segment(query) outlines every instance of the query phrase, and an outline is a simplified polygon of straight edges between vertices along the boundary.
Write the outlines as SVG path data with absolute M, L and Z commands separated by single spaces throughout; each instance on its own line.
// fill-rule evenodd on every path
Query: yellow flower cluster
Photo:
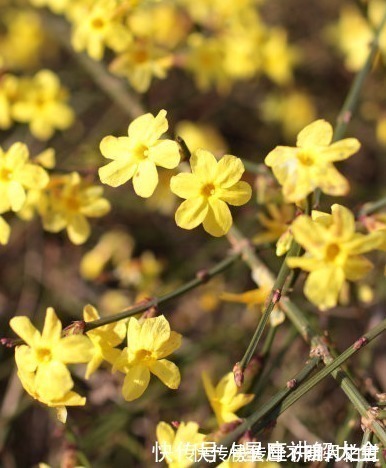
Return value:
M 234 81 L 249 79 L 263 73 L 280 86 L 287 84 L 292 80 L 292 70 L 299 58 L 298 51 L 288 45 L 286 31 L 279 27 L 269 27 L 261 20 L 254 1 L 226 2 L 201 0 L 197 2 L 182 0 L 167 2 L 128 0 L 79 0 L 75 2 L 68 0 L 30 0 L 34 6 L 47 6 L 58 14 L 63 14 L 72 25 L 72 45 L 77 52 L 85 51 L 95 60 L 103 59 L 106 47 L 115 54 L 109 69 L 114 73 L 126 77 L 135 90 L 139 92 L 147 91 L 154 77 L 161 79 L 166 77 L 169 69 L 174 66 L 181 67 L 192 74 L 199 88 L 205 90 L 213 86 L 222 91 L 227 91 Z
M 53 309 L 48 307 L 42 333 L 35 328 L 28 317 L 20 316 L 11 319 L 10 326 L 25 343 L 16 347 L 15 356 L 19 377 L 24 388 L 35 399 L 58 410 L 58 418 L 64 423 L 66 419 L 66 406 L 85 405 L 86 399 L 73 391 L 74 384 L 67 364 L 88 363 L 85 376 L 87 380 L 104 361 L 111 364 L 114 371 L 118 370 L 126 374 L 122 390 L 123 397 L 128 401 L 139 398 L 148 387 L 151 372 L 155 375 L 169 388 L 177 389 L 180 383 L 180 374 L 176 365 L 165 358 L 181 346 L 181 335 L 171 330 L 168 322 L 164 316 L 140 320 L 133 318 L 113 323 L 89 331 L 86 335 L 69 332 L 62 334 L 62 326 Z M 97 310 L 91 304 L 84 307 L 84 321 L 89 322 L 100 318 Z M 118 347 L 124 339 L 127 335 L 127 347 L 121 351 Z
M 11 74 L 6 74 L 0 78 L 0 129 L 7 129 L 11 127 L 14 122 L 27 123 L 31 132 L 37 139 L 44 140 L 48 140 L 54 134 L 55 130 L 64 130 L 68 128 L 72 125 L 74 118 L 74 113 L 67 103 L 68 99 L 68 92 L 61 84 L 57 75 L 53 72 L 49 70 L 41 70 L 32 77 L 17 77 Z
M 217 161 L 213 154 L 203 149 L 197 149 L 190 158 L 192 173 L 180 173 L 170 178 L 170 190 L 178 196 L 186 199 L 178 208 L 175 216 L 177 225 L 188 230 L 195 228 L 202 223 L 205 230 L 210 234 L 217 237 L 225 235 L 229 230 L 232 224 L 232 217 L 227 204 L 239 206 L 248 202 L 251 197 L 251 188 L 249 184 L 240 180 L 244 171 L 243 162 L 238 158 L 231 155 L 225 155 L 221 160 Z M 151 196 L 154 192 L 158 183 L 158 175 L 156 166 L 172 169 L 178 165 L 180 158 L 177 143 L 171 140 L 159 140 L 160 136 L 167 130 L 166 110 L 161 110 L 155 118 L 152 114 L 146 114 L 135 119 L 128 128 L 128 137 L 120 137 L 106 136 L 101 142 L 100 147 L 102 154 L 107 158 L 114 160 L 98 170 L 102 182 L 115 187 L 123 184 L 132 178 L 135 192 L 139 195 L 146 198 Z
M 22 143 L 14 143 L 5 153 L 0 146 L 0 215 L 2 215 L 10 211 L 16 212 L 20 212 L 25 205 L 29 194 L 32 190 L 41 189 L 47 186 L 49 179 L 47 172 L 40 166 L 29 159 L 29 151 L 26 145 Z M 0 216 L 0 244 L 7 244 L 10 233 L 10 228 L 4 218 Z

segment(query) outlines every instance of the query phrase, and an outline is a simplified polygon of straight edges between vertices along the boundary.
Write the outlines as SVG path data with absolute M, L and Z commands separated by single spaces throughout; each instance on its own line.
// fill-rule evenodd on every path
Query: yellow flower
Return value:
M 36 388 L 36 380 L 34 372 L 25 371 L 23 368 L 18 366 L 18 376 L 24 388 L 30 396 L 48 406 L 56 409 L 57 418 L 60 422 L 65 423 L 67 418 L 67 413 L 66 406 L 84 406 L 86 402 L 86 398 L 71 390 L 65 393 L 62 397 L 56 398 L 47 398 L 46 395 L 39 393 Z M 19 355 L 17 348 L 15 352 L 16 364 L 19 360 Z M 22 361 L 23 356 L 20 358 Z
M 276 255 L 281 256 L 289 250 L 292 240 L 292 235 L 290 231 L 290 225 L 295 215 L 295 206 L 284 204 L 280 206 L 270 203 L 266 207 L 270 217 L 261 212 L 257 215 L 260 222 L 267 230 L 257 235 L 253 238 L 253 242 L 257 245 L 270 242 L 277 241 L 276 248 Z
M 188 38 L 187 42 L 189 49 L 185 67 L 194 74 L 195 80 L 198 88 L 202 91 L 208 91 L 214 84 L 219 92 L 228 92 L 230 85 L 230 80 L 224 69 L 224 45 L 222 39 L 215 37 L 206 37 L 200 33 L 193 33 Z
M 240 180 L 244 170 L 243 162 L 237 157 L 230 155 L 223 156 L 218 162 L 211 152 L 199 149 L 192 155 L 190 162 L 192 173 L 181 173 L 171 179 L 171 190 L 178 196 L 186 199 L 178 208 L 175 217 L 177 225 L 185 229 L 193 229 L 202 223 L 205 230 L 210 234 L 217 237 L 224 235 L 228 232 L 232 224 L 232 217 L 227 203 L 238 207 L 248 202 L 251 196 L 251 188 L 249 184 Z
M 255 395 L 240 393 L 238 388 L 234 380 L 234 376 L 232 372 L 225 375 L 215 388 L 205 372 L 202 375 L 204 386 L 207 396 L 215 414 L 219 425 L 231 422 L 239 419 L 235 412 L 252 401 Z
M 130 259 L 134 246 L 134 241 L 130 235 L 123 231 L 113 230 L 104 234 L 93 248 L 84 255 L 80 264 L 80 272 L 83 277 L 88 280 L 94 280 L 102 273 L 106 265 L 111 263 L 113 267 L 118 266 L 123 260 Z
M 10 210 L 15 211 L 19 211 L 22 207 L 26 199 L 26 193 L 25 189 L 32 189 L 43 188 L 47 185 L 49 178 L 45 170 L 37 165 L 28 162 L 29 156 L 29 152 L 27 146 L 21 143 L 15 143 L 5 152 L 0 148 L 0 214 Z
M 120 356 L 114 363 L 114 368 L 126 373 L 122 391 L 125 400 L 131 401 L 140 397 L 146 389 L 150 380 L 150 372 L 155 375 L 168 387 L 172 389 L 178 389 L 180 382 L 180 374 L 177 366 L 170 361 L 163 359 L 181 346 L 181 335 L 175 332 L 170 330 L 170 326 L 165 317 L 162 315 L 158 317 L 146 319 L 141 323 L 134 317 L 130 318 L 128 324 L 127 341 L 128 345 L 122 352 Z
M 372 215 L 366 216 L 362 216 L 360 220 L 369 232 L 382 232 L 384 240 L 383 241 L 379 248 L 381 250 L 386 251 L 386 213 L 377 213 Z
M 38 209 L 43 221 L 44 228 L 48 231 L 53 232 L 58 232 L 66 228 L 70 240 L 75 244 L 83 244 L 88 238 L 91 231 L 87 217 L 101 217 L 108 213 L 110 209 L 110 204 L 107 199 L 102 198 L 103 190 L 101 186 L 90 185 L 81 179 L 78 173 L 74 172 L 70 174 L 62 176 L 52 176 L 50 182 L 38 203 Z
M 92 356 L 92 345 L 87 337 L 80 335 L 74 335 L 62 337 L 62 326 L 55 313 L 54 309 L 50 307 L 47 310 L 42 334 L 33 326 L 29 318 L 25 316 L 18 316 L 11 319 L 10 324 L 11 328 L 27 343 L 16 347 L 15 356 L 20 378 L 25 389 L 35 398 L 50 406 L 62 406 L 69 403 L 64 401 L 72 401 L 73 396 L 78 402 L 78 394 L 75 398 L 71 390 L 74 384 L 66 364 L 88 362 Z
M 177 123 L 175 130 L 176 135 L 182 137 L 192 153 L 201 148 L 205 148 L 216 155 L 218 153 L 223 154 L 227 149 L 227 144 L 217 129 L 212 125 L 200 123 L 195 123 L 191 121 L 184 120 Z
M 264 304 L 272 288 L 267 285 L 261 287 L 256 289 L 246 291 L 240 294 L 223 292 L 220 296 L 220 299 L 226 301 L 246 304 L 248 308 L 252 308 L 255 306 L 260 306 Z
M 64 130 L 72 125 L 74 118 L 74 114 L 71 108 L 67 105 L 68 93 L 61 85 L 59 79 L 55 73 L 49 70 L 41 70 L 31 79 L 26 79 L 25 88 L 26 88 L 12 108 L 12 115 L 14 119 L 20 122 L 28 123 L 31 133 L 37 138 L 43 140 L 49 139 L 53 134 L 56 129 Z
M 95 329 L 87 332 L 87 336 L 89 337 L 93 346 L 93 355 L 87 366 L 85 377 L 87 380 L 96 371 L 104 360 L 105 360 L 112 364 L 120 356 L 120 350 L 114 348 L 123 341 L 126 334 L 126 320 L 122 320 Z M 100 317 L 97 310 L 89 304 L 83 308 L 83 314 L 85 322 L 88 322 L 100 319 Z
M 346 194 L 349 189 L 348 181 L 337 171 L 331 162 L 345 160 L 360 149 L 360 142 L 354 138 L 348 138 L 331 144 L 333 133 L 331 125 L 324 120 L 317 120 L 304 128 L 297 136 L 297 148 L 279 146 L 269 153 L 265 160 L 265 164 L 271 167 L 278 181 L 283 187 L 283 193 L 286 199 L 291 202 L 298 202 L 302 200 L 315 189 L 319 188 L 325 193 L 336 196 Z
M 110 63 L 109 70 L 117 75 L 125 77 L 136 91 L 142 93 L 148 90 L 154 77 L 161 79 L 166 78 L 168 69 L 173 65 L 173 57 L 168 51 L 156 45 L 152 41 L 145 39 L 135 40 Z
M 171 170 L 178 165 L 180 158 L 178 146 L 176 142 L 167 139 L 163 140 L 158 139 L 169 129 L 165 110 L 161 110 L 156 117 L 149 113 L 139 117 L 130 124 L 128 130 L 128 137 L 119 137 L 107 136 L 101 141 L 100 150 L 105 157 L 114 161 L 99 169 L 99 175 L 102 182 L 113 187 L 120 186 L 132 178 L 135 192 L 140 196 L 147 198 L 152 195 L 158 183 L 157 165 Z
M 41 52 L 45 44 L 45 51 L 51 47 L 52 41 L 48 42 L 43 25 L 38 13 L 25 9 L 19 7 L 15 9 L 10 9 L 3 12 L 1 19 L 4 24 L 6 30 L 6 34 L 0 36 L 0 64 L 4 69 L 11 70 L 22 70 L 36 68 L 39 66 Z
M 122 22 L 121 15 L 118 14 L 120 5 L 119 0 L 96 0 L 89 5 L 75 23 L 74 31 L 72 37 L 72 43 L 75 50 L 79 52 L 85 50 L 94 60 L 101 60 L 103 57 L 105 45 L 117 50 L 122 50 L 131 40 L 131 35 L 128 29 Z
M 286 261 L 291 268 L 300 268 L 310 273 L 305 284 L 304 293 L 309 300 L 323 310 L 336 306 L 339 294 L 343 286 L 345 280 L 356 281 L 364 277 L 373 266 L 362 254 L 380 247 L 383 240 L 380 231 L 366 235 L 355 232 L 355 222 L 353 214 L 347 208 L 334 203 L 331 215 L 324 213 L 313 211 L 312 218 L 305 215 L 300 216 L 293 222 L 291 229 L 295 239 L 307 251 L 303 257 L 291 257 Z
M 198 432 L 199 428 L 198 424 L 194 422 L 180 422 L 176 431 L 168 424 L 162 421 L 157 424 L 156 433 L 161 452 L 164 454 L 166 462 L 170 468 L 187 468 L 193 464 L 192 457 L 189 458 L 189 454 L 195 447 L 199 448 L 205 439 L 205 435 Z M 187 453 L 184 453 L 184 448 L 187 448 Z

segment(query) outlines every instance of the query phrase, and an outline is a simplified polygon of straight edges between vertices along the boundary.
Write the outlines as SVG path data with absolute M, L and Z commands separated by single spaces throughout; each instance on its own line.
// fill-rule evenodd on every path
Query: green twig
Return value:
M 247 430 L 253 428 L 253 433 L 255 434 L 275 421 L 277 417 L 289 408 L 326 377 L 335 371 L 346 361 L 370 342 L 386 330 L 386 319 L 379 324 L 358 340 L 353 345 L 348 348 L 328 365 L 307 380 L 305 380 L 309 373 L 319 363 L 321 358 L 316 356 L 302 370 L 293 380 L 287 383 L 287 388 L 280 391 L 265 404 L 263 408 L 253 413 L 240 425 L 223 439 L 219 443 L 228 447 L 242 435 Z M 383 426 L 379 421 L 375 420 L 368 421 L 368 426 L 377 436 L 384 446 L 386 446 L 386 434 Z M 295 389 L 292 391 L 292 384 Z M 308 366 L 313 366 L 311 370 Z
M 361 448 L 370 441 L 372 434 L 372 432 L 368 429 L 367 428 L 364 432 L 361 444 Z M 362 460 L 361 460 L 356 464 L 356 468 L 364 468 L 366 462 Z
M 220 273 L 233 264 L 236 260 L 240 258 L 240 253 L 236 253 L 221 261 L 211 269 L 201 271 L 197 273 L 196 278 L 186 283 L 175 290 L 162 296 L 153 298 L 142 302 L 129 308 L 125 309 L 120 313 L 104 317 L 94 321 L 86 322 L 85 327 L 85 332 L 89 331 L 98 327 L 124 319 L 145 311 L 152 307 L 156 307 L 169 301 L 205 283 L 214 276 Z
M 280 301 L 282 290 L 291 271 L 286 262 L 286 259 L 291 256 L 297 256 L 300 251 L 300 246 L 294 240 L 282 264 L 277 277 L 274 283 L 269 297 L 261 318 L 258 324 L 254 334 L 239 365 L 241 371 L 244 371 L 251 359 L 261 338 L 272 311 L 276 304 Z
M 374 37 L 366 60 L 362 68 L 355 77 L 337 119 L 337 122 L 335 127 L 332 141 L 335 142 L 343 138 L 346 132 L 347 127 L 358 104 L 361 90 L 365 80 L 372 67 L 375 58 L 378 51 L 380 34 L 386 22 L 386 13 L 385 13 L 382 20 L 379 25 L 374 34 Z M 321 189 L 316 189 L 314 197 L 314 208 L 318 207 L 321 194 Z
M 386 207 L 386 197 L 385 197 L 373 202 L 369 202 L 363 205 L 359 211 L 359 216 L 364 216 L 369 215 L 377 211 L 382 208 Z

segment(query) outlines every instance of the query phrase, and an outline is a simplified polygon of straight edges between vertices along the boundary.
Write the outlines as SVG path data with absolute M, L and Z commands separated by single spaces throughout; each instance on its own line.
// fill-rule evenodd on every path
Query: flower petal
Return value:
M 136 171 L 133 178 L 133 184 L 136 194 L 142 197 L 147 198 L 153 194 L 156 187 L 158 183 L 158 175 L 155 163 L 148 159 L 140 162 Z
M 148 157 L 157 165 L 169 169 L 173 169 L 179 164 L 180 160 L 180 155 L 178 146 L 176 142 L 172 140 L 162 140 L 157 142 L 149 148 L 149 152 Z
M 30 346 L 34 348 L 36 341 L 40 339 L 41 336 L 39 332 L 32 324 L 29 318 L 25 316 L 16 316 L 11 319 L 9 323 L 12 330 Z
M 157 350 L 162 348 L 163 344 L 169 340 L 171 331 L 169 323 L 165 317 L 162 315 L 158 317 L 145 319 L 141 325 L 141 329 L 139 341 L 139 348 L 146 349 Z
M 190 230 L 196 227 L 203 222 L 207 214 L 209 209 L 209 205 L 207 201 L 204 197 L 200 196 L 195 198 L 190 198 L 186 200 L 180 205 L 175 214 L 176 223 L 179 227 Z
M 65 365 L 61 362 L 55 361 L 50 361 L 49 363 L 39 366 L 37 370 L 35 379 L 36 387 L 36 391 L 43 399 L 50 400 L 57 400 L 63 397 L 73 386 L 73 382 L 69 371 Z
M 168 388 L 175 389 L 179 387 L 181 379 L 180 373 L 178 368 L 173 362 L 163 359 L 154 362 L 150 367 L 150 371 L 158 377 Z
M 72 335 L 61 338 L 54 348 L 54 358 L 62 362 L 67 364 L 72 363 L 81 363 L 89 361 L 93 356 L 93 346 L 89 338 L 85 336 L 81 335 Z
M 27 372 L 35 372 L 38 365 L 34 351 L 30 347 L 25 345 L 21 345 L 16 347 L 15 352 L 15 359 L 17 366 L 20 371 Z
M 244 166 L 240 158 L 232 155 L 225 155 L 217 162 L 217 174 L 214 182 L 222 188 L 228 188 L 236 184 L 240 179 L 245 170 Z
M 42 333 L 42 339 L 47 343 L 54 344 L 61 339 L 62 325 L 56 314 L 54 309 L 51 307 L 47 307 L 44 325 Z
M 171 354 L 177 349 L 181 346 L 182 336 L 182 335 L 171 330 L 169 338 L 166 342 L 165 341 L 162 345 L 157 354 L 159 359 L 167 356 Z
M 173 176 L 170 181 L 170 188 L 173 193 L 182 198 L 193 198 L 197 197 L 201 195 L 201 189 L 202 185 L 199 180 L 194 174 L 188 173 L 180 173 L 180 174 Z
M 316 270 L 310 273 L 306 281 L 304 291 L 305 294 L 308 299 L 322 310 L 325 310 L 336 306 L 339 294 L 344 283 L 345 277 L 343 269 L 338 267 L 327 267 Z
M 75 245 L 79 245 L 84 243 L 88 238 L 90 236 L 91 230 L 89 223 L 83 214 L 78 213 L 72 216 L 67 226 L 67 232 L 70 239 Z
M 103 156 L 109 159 L 124 159 L 129 160 L 129 154 L 128 150 L 130 146 L 130 141 L 128 137 L 115 137 L 110 135 L 103 138 L 100 144 L 100 150 Z
M 354 256 L 348 258 L 345 263 L 344 268 L 344 272 L 347 279 L 351 281 L 356 281 L 362 278 L 373 268 L 373 264 L 363 256 Z
M 231 205 L 236 206 L 240 206 L 246 204 L 250 199 L 252 194 L 252 190 L 250 185 L 247 182 L 241 181 L 226 189 L 221 188 L 218 192 L 218 197 L 225 202 Z
M 100 168 L 99 168 L 98 172 L 101 182 L 105 184 L 109 185 L 113 187 L 117 187 L 125 183 L 131 179 L 137 168 L 137 164 L 123 160 L 115 160 L 108 164 Z
M 157 439 L 160 445 L 163 446 L 168 447 L 172 447 L 174 438 L 175 437 L 175 433 L 173 429 L 170 425 L 165 422 L 161 421 L 162 422 L 159 422 L 156 429 L 156 433 Z
M 201 149 L 197 149 L 192 155 L 190 159 L 190 163 L 193 174 L 195 174 L 202 183 L 209 182 L 213 183 L 217 175 L 217 161 L 214 155 L 208 151 Z
M 355 138 L 348 138 L 336 142 L 327 148 L 320 152 L 320 157 L 326 161 L 330 161 L 331 162 L 344 160 L 348 158 L 359 150 L 361 145 L 359 141 Z
M 140 397 L 144 392 L 148 386 L 150 379 L 150 372 L 148 368 L 141 365 L 130 368 L 124 380 L 122 391 L 123 398 L 127 401 L 132 401 Z
M 20 183 L 16 181 L 11 181 L 8 185 L 8 195 L 12 211 L 18 211 L 21 209 L 25 202 L 26 198 L 25 190 L 24 189 Z
M 329 165 L 325 167 L 320 169 L 320 173 L 318 177 L 318 185 L 324 193 L 335 196 L 339 196 L 347 194 L 349 191 L 350 186 L 346 178 L 333 166 L 329 164 Z
M 167 110 L 161 110 L 155 118 L 151 113 L 145 114 L 137 118 L 129 125 L 128 132 L 129 137 L 142 142 L 150 146 L 154 144 L 156 140 L 158 140 L 162 134 L 166 132 L 168 128 L 168 123 L 166 118 Z
M 316 257 L 321 257 L 321 253 L 324 245 L 326 241 L 325 240 L 327 235 L 326 228 L 314 221 L 309 217 L 305 215 L 301 215 L 295 219 L 291 226 L 291 230 L 294 237 L 297 242 L 309 252 Z
M 331 125 L 327 121 L 320 119 L 308 125 L 299 133 L 297 137 L 297 141 L 296 145 L 299 147 L 312 146 L 328 146 L 331 142 L 333 134 L 333 130 Z
M 204 220 L 203 225 L 204 229 L 210 234 L 216 237 L 224 236 L 229 230 L 232 224 L 232 217 L 229 209 L 226 203 L 221 200 L 214 198 L 210 198 L 209 201 L 210 208 Z

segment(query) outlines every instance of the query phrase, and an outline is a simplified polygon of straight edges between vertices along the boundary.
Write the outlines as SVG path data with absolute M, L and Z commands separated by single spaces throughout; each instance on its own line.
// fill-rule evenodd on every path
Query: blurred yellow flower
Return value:
M 175 130 L 176 135 L 182 137 L 191 152 L 192 153 L 201 148 L 205 148 L 214 154 L 223 154 L 227 149 L 228 145 L 220 133 L 214 126 L 205 123 L 196 123 L 184 120 L 177 123 Z
M 120 350 L 115 348 L 117 346 L 123 341 L 127 331 L 127 320 L 120 320 L 120 321 L 105 325 L 97 328 L 86 333 L 90 340 L 93 346 L 92 351 L 92 359 L 88 362 L 86 370 L 85 377 L 87 380 L 97 370 L 104 360 L 112 364 L 120 356 Z M 88 304 L 83 308 L 83 315 L 85 322 L 91 322 L 100 318 L 99 314 L 96 308 Z
M 82 335 L 74 335 L 62 337 L 62 326 L 55 313 L 54 309 L 50 307 L 47 310 L 42 334 L 33 326 L 29 318 L 25 316 L 18 316 L 11 319 L 10 324 L 11 328 L 27 343 L 16 347 L 15 356 L 19 376 L 24 387 L 33 397 L 50 406 L 62 406 L 71 404 L 74 398 L 78 405 L 82 399 L 71 391 L 74 384 L 66 364 L 88 362 L 92 356 L 92 346 L 89 338 Z
M 111 262 L 114 267 L 118 266 L 121 262 L 131 258 L 131 256 L 134 246 L 134 241 L 131 236 L 123 231 L 113 230 L 102 235 L 99 241 L 90 251 L 86 252 L 81 261 L 80 266 L 80 272 L 83 277 L 88 280 L 94 280 L 102 273 L 106 265 Z
M 154 44 L 151 40 L 145 39 L 139 39 L 134 41 L 111 62 L 109 66 L 109 70 L 117 75 L 125 77 L 133 88 L 138 92 L 143 93 L 149 89 L 153 77 L 160 79 L 166 78 L 167 72 L 173 64 L 173 56 L 166 50 Z
M 295 240 L 307 251 L 303 257 L 291 257 L 286 260 L 290 268 L 300 268 L 311 273 L 307 277 L 304 289 L 304 293 L 309 300 L 323 310 L 336 306 L 339 294 L 346 280 L 357 281 L 367 274 L 372 269 L 372 263 L 360 254 L 379 248 L 383 240 L 381 231 L 366 235 L 355 232 L 355 222 L 353 214 L 346 208 L 335 203 L 331 209 L 332 215 L 316 211 L 312 211 L 312 218 L 302 214 L 293 222 L 291 229 Z
M 5 245 L 7 244 L 10 236 L 10 232 L 11 232 L 9 224 L 6 222 L 2 216 L 0 216 L 0 244 Z
M 175 432 L 171 425 L 170 425 L 162 421 L 157 424 L 156 433 L 160 449 L 164 456 L 168 467 L 173 468 L 186 468 L 192 465 L 193 463 L 191 455 L 191 451 L 196 447 L 199 448 L 205 439 L 205 435 L 200 433 L 198 424 L 194 422 L 180 422 Z M 184 449 L 186 449 L 186 453 L 184 453 Z
M 289 250 L 293 238 L 290 229 L 291 223 L 295 216 L 295 206 L 286 204 L 280 205 L 269 203 L 266 208 L 270 217 L 262 212 L 258 212 L 258 218 L 262 226 L 264 226 L 267 230 L 258 234 L 253 238 L 253 242 L 257 245 L 277 241 L 276 248 L 276 255 L 281 256 Z
M 44 169 L 35 164 L 28 162 L 29 158 L 29 152 L 26 145 L 18 142 L 13 144 L 5 153 L 0 146 L 0 214 L 9 210 L 18 211 L 22 208 L 26 200 L 26 189 L 40 189 L 45 187 L 49 181 L 48 175 Z
M 156 117 L 149 113 L 139 117 L 130 124 L 128 130 L 128 137 L 119 137 L 107 136 L 101 141 L 100 150 L 105 157 L 114 161 L 99 169 L 99 175 L 102 182 L 113 187 L 120 186 L 132 178 L 135 192 L 140 196 L 147 198 L 152 195 L 158 183 L 157 165 L 171 170 L 178 165 L 180 158 L 178 146 L 176 142 L 168 139 L 160 140 L 161 135 L 167 131 L 168 127 L 165 110 L 161 110 Z
M 86 5 L 82 14 L 75 23 L 72 38 L 72 43 L 75 50 L 79 52 L 85 50 L 94 60 L 100 60 L 103 58 L 105 45 L 107 45 L 116 51 L 123 50 L 131 40 L 131 35 L 129 29 L 123 24 L 122 17 L 119 12 L 121 2 L 118 0 L 96 0 Z
M 44 192 L 38 201 L 38 211 L 42 218 L 44 229 L 50 232 L 57 232 L 66 229 L 71 242 L 78 245 L 84 243 L 92 232 L 87 217 L 102 217 L 110 211 L 110 204 L 107 199 L 102 198 L 103 191 L 103 187 L 89 184 L 85 181 L 83 181 L 78 173 L 74 172 L 68 175 L 58 176 L 52 176 L 49 184 Z
M 272 168 L 274 174 L 283 188 L 284 197 L 291 202 L 298 202 L 302 200 L 316 188 L 320 188 L 323 192 L 334 196 L 347 194 L 349 187 L 348 181 L 339 173 L 332 163 L 346 159 L 359 150 L 360 144 L 356 138 L 347 138 L 331 144 L 333 133 L 331 125 L 324 120 L 317 120 L 307 126 L 298 134 L 296 148 L 279 146 L 270 152 L 265 159 L 265 164 Z
M 49 70 L 41 70 L 33 78 L 24 78 L 23 91 L 16 102 L 12 105 L 12 117 L 19 122 L 28 123 L 31 132 L 37 139 L 45 140 L 50 139 L 56 129 L 64 130 L 70 127 L 74 120 L 74 111 L 67 105 L 68 95 L 67 90 L 61 86 L 58 76 L 53 72 Z
M 52 46 L 52 41 L 48 43 L 40 17 L 36 12 L 30 10 L 19 8 L 6 10 L 2 15 L 1 20 L 4 24 L 6 30 L 5 34 L 0 34 L 0 66 L 5 69 L 14 71 L 30 69 L 38 66 L 40 61 L 41 52 L 44 52 Z
M 122 351 L 119 357 L 114 364 L 113 370 L 119 370 L 126 374 L 122 390 L 123 397 L 128 401 L 134 400 L 140 397 L 148 386 L 151 372 L 155 375 L 168 387 L 172 389 L 178 389 L 180 382 L 180 373 L 178 367 L 170 361 L 164 358 L 180 347 L 182 335 L 170 330 L 170 325 L 163 315 L 158 317 L 145 319 L 140 323 L 136 318 L 132 317 L 128 321 L 127 342 L 128 346 Z
M 178 196 L 186 199 L 178 208 L 175 215 L 176 222 L 179 227 L 186 229 L 193 229 L 202 223 L 205 230 L 210 234 L 217 237 L 224 235 L 228 232 L 232 224 L 232 217 L 227 204 L 239 206 L 248 202 L 251 196 L 251 188 L 248 183 L 240 180 L 244 170 L 243 162 L 237 157 L 230 155 L 223 156 L 218 162 L 211 152 L 198 149 L 190 158 L 192 173 L 181 173 L 171 178 L 171 190 Z
M 240 393 L 239 389 L 235 384 L 233 372 L 226 374 L 215 387 L 214 387 L 207 374 L 204 372 L 202 376 L 204 387 L 209 401 L 212 408 L 215 413 L 218 424 L 220 425 L 234 421 L 239 419 L 237 415 L 235 414 L 239 409 L 248 404 L 254 399 L 254 395 Z

